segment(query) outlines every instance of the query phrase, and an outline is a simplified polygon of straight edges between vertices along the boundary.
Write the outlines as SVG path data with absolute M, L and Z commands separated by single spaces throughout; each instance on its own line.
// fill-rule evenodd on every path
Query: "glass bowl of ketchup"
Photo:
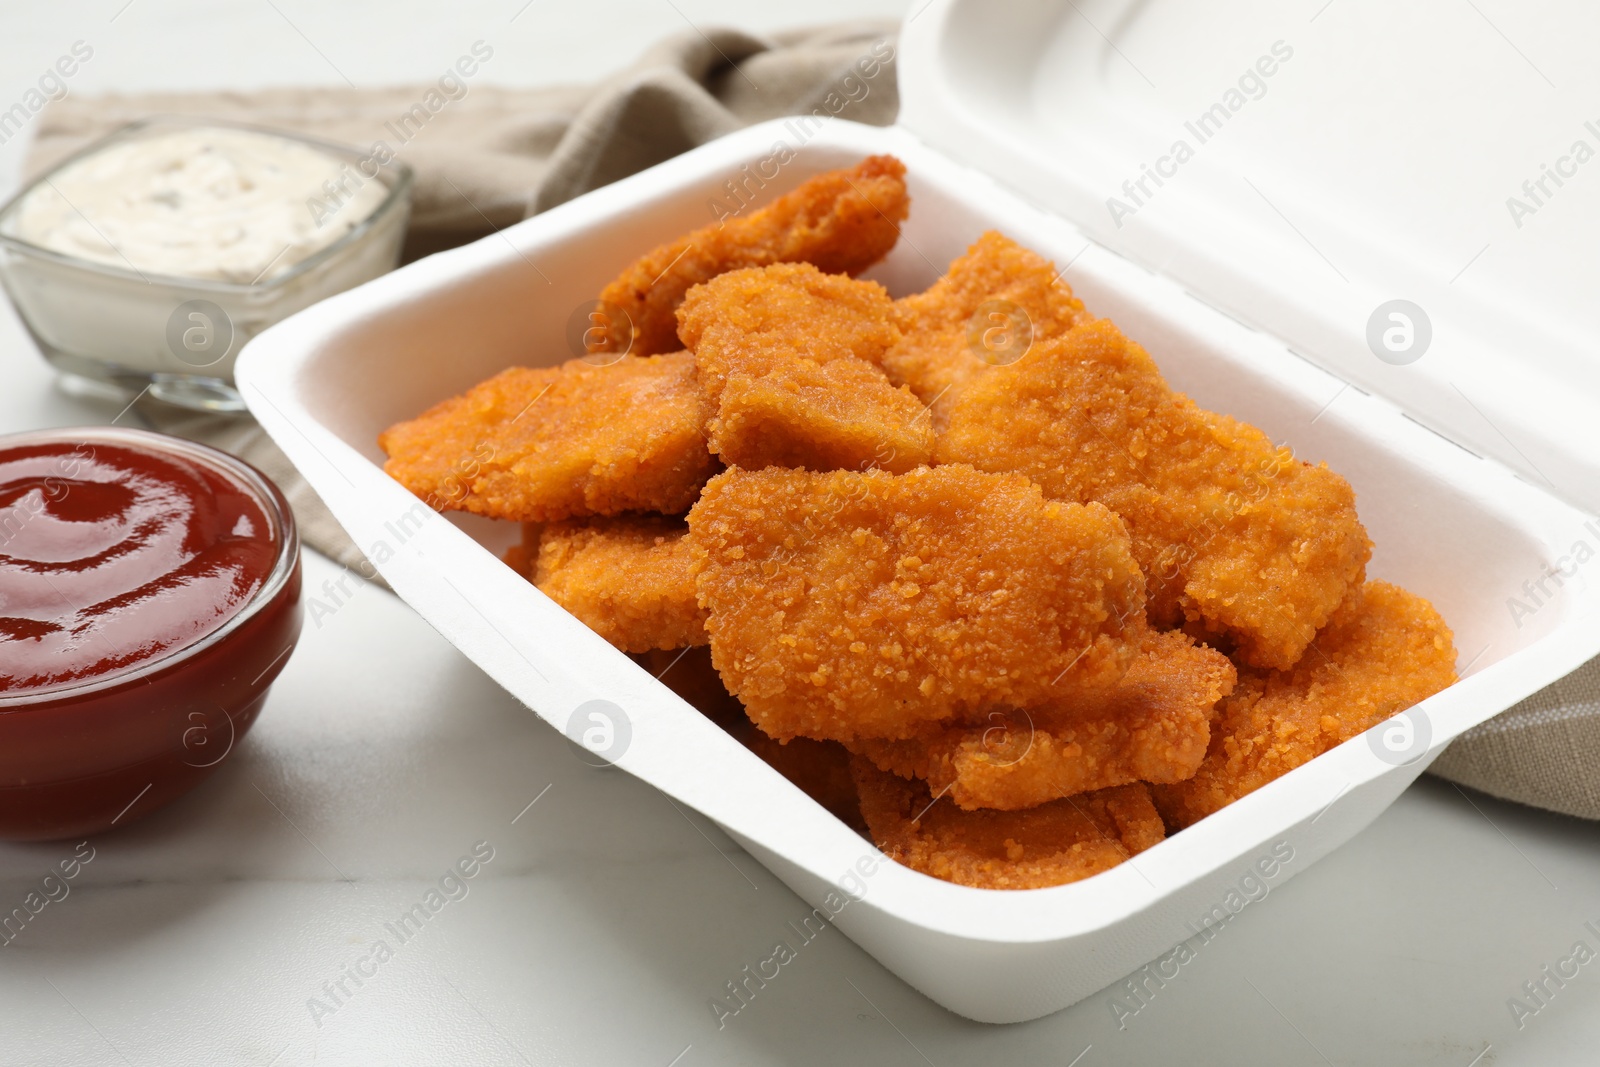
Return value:
M 0 840 L 38 840 L 83 836 L 130 823 L 181 796 L 211 774 L 232 753 L 259 713 L 269 687 L 288 659 L 301 630 L 299 541 L 291 513 L 278 488 L 249 464 L 204 445 L 145 431 L 95 427 L 0 435 Z

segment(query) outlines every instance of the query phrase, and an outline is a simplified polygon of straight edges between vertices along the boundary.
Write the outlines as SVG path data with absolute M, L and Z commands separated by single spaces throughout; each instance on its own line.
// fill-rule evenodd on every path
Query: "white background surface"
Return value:
M 1600 828 L 1501 804 L 1425 779 L 1359 839 L 1244 912 L 1119 1030 L 1105 993 L 1044 1021 L 1007 1028 L 980 1027 L 939 1010 L 829 930 L 720 1031 L 707 1003 L 809 909 L 715 829 L 617 771 L 593 770 L 384 591 L 367 587 L 307 631 L 253 732 L 215 780 L 164 812 L 95 842 L 95 861 L 0 954 L 0 1064 L 702 1064 L 1255 1063 L 1590 1064 L 1600 1040 L 1600 959 L 1586 966 L 1519 1030 L 1505 1002 L 1582 939 L 1600 949 L 1584 922 L 1600 923 Z M 313 4 L 303 0 L 215 2 L 107 1 L 0 15 L 0 98 L 10 103 L 77 38 L 96 48 L 71 91 L 238 88 L 283 83 L 394 82 L 429 78 L 474 38 L 494 43 L 496 78 L 518 84 L 589 80 L 621 65 L 659 35 L 722 22 L 752 29 L 871 13 L 904 15 L 906 4 L 815 2 L 794 9 L 676 0 L 578 5 L 510 2 Z M 306 1005 L 384 930 L 478 840 L 496 851 L 463 900 L 452 903 L 319 1026 Z M 109 420 L 118 412 L 62 397 L 8 306 L 0 314 L 0 431 Z M 71 845 L 0 846 L 0 912 L 17 905 Z M 307 554 L 308 593 L 338 573 L 326 560 Z M 22 139 L 0 148 L 3 184 L 14 183 Z

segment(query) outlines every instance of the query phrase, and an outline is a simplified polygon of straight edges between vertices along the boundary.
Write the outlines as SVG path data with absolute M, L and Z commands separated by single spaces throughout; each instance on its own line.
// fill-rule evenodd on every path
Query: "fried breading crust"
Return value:
M 532 578 L 540 590 L 613 645 L 628 653 L 706 644 L 704 614 L 698 606 L 685 525 L 678 520 L 648 515 L 550 524 L 542 533 Z
M 912 737 L 919 725 L 998 705 L 1028 707 L 1050 699 L 1056 681 L 1110 684 L 1121 677 L 1137 648 L 1123 636 L 1141 616 L 1144 586 L 1120 520 L 1105 508 L 1049 502 L 1022 476 L 988 474 L 958 464 L 895 475 L 880 471 L 815 473 L 777 468 L 756 472 L 731 469 L 711 481 L 688 517 L 700 604 L 707 610 L 713 660 L 725 682 L 769 736 L 842 740 Z
M 1109 869 L 1164 839 L 1161 820 L 1144 784 L 1127 785 L 1062 799 L 1021 811 L 964 811 L 946 798 L 933 799 L 926 785 L 881 771 L 859 755 L 852 762 L 862 813 L 875 843 L 892 859 L 930 876 L 972 887 L 1010 890 L 1040 888 L 1077 881 Z
M 437 510 L 462 510 L 494 518 L 537 522 L 638 510 L 683 513 L 719 464 L 707 449 L 703 428 L 710 411 L 696 378 L 692 354 L 681 352 L 665 356 L 623 359 L 608 366 L 592 366 L 579 359 L 546 369 L 512 368 L 383 432 L 378 443 L 388 456 L 385 471 Z
M 642 256 L 601 292 L 600 302 L 612 327 L 600 349 L 646 355 L 677 349 L 675 310 L 689 289 L 726 271 L 786 262 L 808 262 L 828 273 L 859 274 L 892 250 L 909 210 L 902 163 L 891 155 L 870 156 L 854 167 L 819 174 L 761 209 L 701 229 Z M 620 332 L 631 321 L 631 340 Z
M 850 358 L 876 365 L 899 336 L 892 315 L 893 303 L 880 284 L 824 272 L 809 264 L 784 264 L 727 272 L 689 291 L 677 313 L 686 347 L 695 353 L 700 383 L 713 401 L 719 398 L 731 374 L 759 374 L 793 357 L 820 364 Z
M 1253 427 L 1199 408 L 1186 397 L 1171 391 L 1148 354 L 1108 321 L 1100 319 L 1039 343 L 1019 363 L 996 368 L 969 383 L 958 398 L 937 447 L 941 462 L 965 462 L 984 470 L 1024 472 L 1057 500 L 1100 501 L 1125 519 L 1150 586 L 1150 620 L 1162 629 L 1198 621 L 1203 631 L 1226 634 L 1246 663 L 1277 670 L 1292 666 L 1341 601 L 1362 582 L 1372 545 L 1357 517 L 1350 485 L 1325 467 L 1300 462 Z
M 951 265 L 933 287 L 895 302 L 895 317 L 902 338 L 883 356 L 883 365 L 893 382 L 907 386 L 930 408 L 935 429 L 942 429 L 958 395 L 967 382 L 995 365 L 1016 361 L 1029 343 L 1054 337 L 1092 318 L 1050 261 L 992 230 L 987 232 Z
M 1031 711 L 991 711 L 977 722 L 930 726 L 910 741 L 858 741 L 849 746 L 889 772 L 925 780 L 935 793 L 947 796 L 961 808 L 1017 810 L 1090 791 L 1136 782 L 1179 782 L 1194 775 L 1206 753 L 1216 702 L 1234 690 L 1236 671 L 1229 659 L 1178 632 L 1149 631 L 1125 677 L 1113 687 L 1061 686 L 1064 691 L 1054 702 Z
M 1355 591 L 1292 670 L 1266 672 L 1242 669 L 1235 693 L 1222 702 L 1207 755 L 1195 776 L 1185 782 L 1154 787 L 1154 796 L 1171 830 L 1181 829 L 1456 682 L 1456 654 L 1451 631 L 1428 601 L 1379 580 Z
M 678 310 L 681 335 L 694 353 L 699 378 L 717 412 L 707 425 L 709 446 L 725 463 L 750 469 L 791 465 L 815 470 L 880 468 L 902 472 L 931 461 L 934 437 L 928 412 L 909 390 L 895 387 L 877 364 L 897 337 L 887 291 L 875 283 L 822 273 L 809 264 L 782 264 L 728 272 L 691 290 Z

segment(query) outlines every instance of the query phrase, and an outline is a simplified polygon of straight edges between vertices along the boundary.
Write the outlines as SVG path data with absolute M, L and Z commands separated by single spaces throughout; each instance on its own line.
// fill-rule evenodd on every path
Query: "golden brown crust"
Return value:
M 1429 602 L 1388 583 L 1374 581 L 1355 591 L 1293 669 L 1286 671 L 1242 671 L 1235 693 L 1223 701 L 1206 758 L 1193 779 L 1155 787 L 1154 796 L 1171 830 L 1181 829 L 1456 682 L 1456 655 L 1450 629 Z
M 897 300 L 894 313 L 902 335 L 881 361 L 891 380 L 907 386 L 931 409 L 934 428 L 942 429 L 964 384 L 994 366 L 1016 361 L 1030 344 L 1059 335 L 1092 318 L 1049 261 L 996 232 L 986 231 L 929 290 Z
M 695 355 L 698 377 L 716 411 L 707 426 L 709 446 L 726 464 L 752 469 L 783 465 L 817 470 L 881 468 L 901 472 L 931 461 L 934 436 L 926 408 L 907 389 L 895 387 L 877 364 L 898 335 L 891 318 L 891 300 L 879 284 L 823 273 L 807 263 L 731 271 L 691 290 L 678 310 L 682 335 Z
M 724 680 L 768 735 L 839 740 L 910 737 L 919 725 L 994 706 L 1033 706 L 1049 698 L 1058 679 L 1109 682 L 1121 677 L 1136 648 L 1123 637 L 1143 608 L 1143 584 L 1119 520 L 1103 507 L 1051 503 L 1025 478 L 950 466 L 893 475 L 882 471 L 814 473 L 776 468 L 758 472 L 731 469 L 710 482 L 689 517 L 700 602 L 707 612 L 713 659 Z
M 686 345 L 695 354 L 700 383 L 715 401 L 731 374 L 759 373 L 791 357 L 818 363 L 850 358 L 876 365 L 899 335 L 892 319 L 892 302 L 881 284 L 823 272 L 809 264 L 784 264 L 730 271 L 691 290 L 677 312 Z
M 946 795 L 961 808 L 1019 810 L 1064 797 L 1135 782 L 1176 782 L 1192 777 L 1206 754 L 1216 702 L 1232 691 L 1237 673 L 1227 658 L 1178 632 L 1162 633 L 1151 630 L 1124 678 L 1113 687 L 1060 686 L 1063 691 L 1052 703 L 1031 711 L 991 711 L 976 722 L 929 726 L 909 741 L 858 740 L 849 747 L 871 759 L 880 769 L 925 780 L 936 794 Z
M 542 533 L 533 574 L 538 589 L 616 647 L 629 653 L 706 644 L 703 613 L 698 606 L 685 525 L 679 520 L 645 515 L 550 524 Z
M 677 349 L 675 310 L 690 288 L 729 270 L 790 262 L 808 262 L 828 273 L 859 274 L 892 250 L 909 210 L 902 163 L 892 156 L 870 156 L 855 167 L 819 174 L 764 207 L 690 233 L 641 257 L 603 290 L 599 300 L 615 323 L 631 322 L 631 340 L 614 329 L 603 348 L 646 355 Z
M 683 513 L 718 465 L 706 446 L 703 427 L 709 412 L 688 351 L 666 356 L 626 358 L 607 366 L 592 366 L 578 359 L 547 369 L 512 368 L 382 433 L 378 443 L 389 457 L 385 471 L 437 510 L 460 510 L 513 521 L 547 521 L 636 510 Z
M 1372 545 L 1357 517 L 1350 485 L 1325 467 L 1301 463 L 1255 428 L 1198 408 L 1187 398 L 1170 390 L 1149 355 L 1104 319 L 1036 344 L 1025 359 L 972 380 L 958 398 L 937 448 L 941 462 L 965 462 L 984 470 L 1023 472 L 1057 500 L 1100 501 L 1125 519 L 1150 587 L 1150 621 L 1165 629 L 1194 620 L 1202 632 L 1224 633 L 1250 665 L 1282 669 L 1293 665 L 1335 608 L 1362 581 Z
M 1127 785 L 1066 798 L 1021 811 L 964 811 L 947 798 L 934 799 L 923 782 L 908 781 L 878 769 L 859 755 L 852 762 L 863 817 L 875 842 L 890 858 L 933 877 L 977 888 L 1008 889 L 1042 888 L 1080 880 L 1114 867 L 1165 838 L 1161 821 L 1144 784 Z

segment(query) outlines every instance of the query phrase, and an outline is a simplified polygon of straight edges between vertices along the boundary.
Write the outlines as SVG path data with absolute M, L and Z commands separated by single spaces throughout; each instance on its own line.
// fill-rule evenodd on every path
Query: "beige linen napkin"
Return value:
M 865 21 L 782 33 L 765 40 L 732 30 L 688 31 L 657 44 L 626 70 L 596 86 L 518 89 L 478 83 L 495 75 L 493 56 L 443 91 L 435 84 L 374 88 L 282 88 L 250 92 L 172 93 L 63 98 L 40 116 L 26 169 L 35 174 L 91 140 L 131 121 L 159 114 L 194 115 L 285 129 L 365 148 L 381 139 L 417 171 L 406 259 L 463 244 L 745 126 L 781 115 L 817 112 L 881 126 L 893 122 L 899 106 L 892 58 L 868 79 L 855 66 L 869 52 L 894 54 L 897 23 Z M 400 140 L 416 123 L 405 118 L 430 90 L 446 99 L 409 140 Z
M 1490 721 L 1470 730 L 1451 744 L 1430 768 L 1430 773 L 1499 797 L 1586 819 L 1600 819 L 1600 659 L 1596 659 Z
M 892 60 L 870 80 L 855 73 L 862 55 L 894 50 L 895 24 L 859 23 L 786 33 L 763 39 L 732 31 L 687 32 L 658 44 L 624 72 L 597 86 L 519 90 L 461 79 L 462 88 L 398 152 L 417 172 L 414 208 L 405 251 L 408 259 L 469 241 L 751 123 L 786 114 L 819 112 L 885 126 L 895 119 L 898 101 Z M 1433 767 L 1433 773 L 1497 796 L 1585 818 L 1600 819 L 1600 660 L 1454 742 Z M 34 173 L 116 126 L 153 114 L 189 114 L 257 123 L 366 147 L 385 135 L 386 126 L 407 112 L 432 85 L 382 89 L 282 89 L 248 93 L 166 94 L 64 99 L 42 115 L 28 168 Z M 151 402 L 138 405 L 141 417 L 158 429 L 214 444 L 253 462 L 275 480 L 290 498 L 307 543 L 352 568 L 362 557 L 315 495 L 261 430 L 247 418 L 201 417 Z M 492 59 L 477 78 L 492 77 Z

